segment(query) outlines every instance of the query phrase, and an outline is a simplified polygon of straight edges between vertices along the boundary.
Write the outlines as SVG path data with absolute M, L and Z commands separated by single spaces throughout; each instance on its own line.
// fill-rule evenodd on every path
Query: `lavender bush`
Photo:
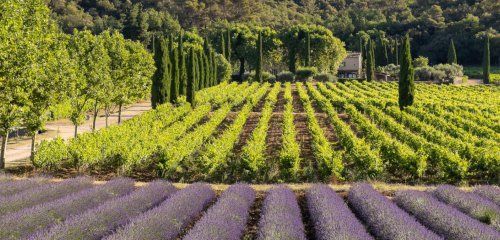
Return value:
M 82 214 L 74 216 L 48 230 L 42 231 L 34 234 L 29 238 L 35 240 L 50 239 L 54 240 L 58 239 L 62 240 L 73 239 L 83 239 L 87 240 L 94 239 L 99 239 L 109 234 L 115 229 L 129 222 L 131 218 L 137 216 L 160 203 L 166 198 L 176 192 L 176 188 L 171 184 L 161 180 L 157 180 L 127 195 L 107 202 L 96 208 L 89 210 Z
M 378 192 L 369 184 L 362 183 L 353 185 L 351 188 L 348 195 L 348 200 L 357 214 L 368 226 L 371 232 L 377 237 L 381 239 L 427 239 L 441 239 L 441 238 L 424 227 L 408 214 L 397 206 L 387 198 L 382 195 Z
M 494 203 L 474 193 L 468 192 L 463 191 L 453 186 L 449 185 L 442 185 L 433 191 L 434 196 L 440 200 L 456 208 L 474 218 L 481 221 L 491 225 L 500 231 L 500 207 Z
M 220 197 L 216 204 L 208 210 L 205 214 L 188 233 L 184 239 L 185 240 L 236 240 L 240 239 L 244 231 L 249 214 L 249 210 L 255 199 L 255 191 L 247 185 L 241 184 L 236 184 L 229 187 Z
M 47 184 L 49 180 L 48 178 L 28 178 L 30 179 L 17 180 L 1 182 L 0 180 L 0 197 L 7 197 L 12 195 L 17 194 L 23 191 L 36 188 L 37 187 Z
M 101 203 L 118 196 L 124 195 L 130 192 L 134 189 L 134 181 L 129 179 L 119 178 L 102 185 L 79 192 L 70 195 L 52 202 L 48 202 L 31 208 L 24 209 L 15 213 L 10 214 L 4 217 L 0 223 L 0 239 L 23 239 L 38 231 L 52 226 L 63 221 L 69 217 L 83 212 L 89 209 L 99 206 Z
M 413 215 L 421 222 L 432 230 L 448 239 L 464 240 L 467 239 L 477 239 L 475 240 L 486 239 L 496 240 L 500 239 L 500 233 L 491 227 L 465 215 L 465 214 L 454 208 L 441 202 L 432 196 L 430 193 L 418 191 L 397 191 L 395 197 L 395 202 L 400 206 Z
M 367 232 L 365 228 L 350 210 L 347 205 L 341 197 L 337 195 L 333 189 L 326 185 L 315 185 L 307 190 L 306 193 L 307 206 L 314 226 L 317 239 L 322 240 L 345 239 L 373 239 Z
M 258 240 L 305 240 L 304 226 L 301 217 L 301 213 L 294 193 L 288 188 L 284 186 L 280 186 L 269 190 L 263 204 L 262 215 L 259 226 Z
M 198 183 L 193 184 L 177 193 L 157 207 L 132 220 L 130 223 L 123 228 L 118 230 L 116 234 L 111 235 L 108 239 L 123 240 L 137 240 L 142 239 L 146 240 L 161 239 L 175 239 L 183 229 L 195 219 L 203 210 L 207 205 L 215 199 L 216 195 L 209 185 Z
M 479 186 L 475 187 L 473 192 L 480 195 L 481 196 L 492 201 L 498 205 L 500 206 L 500 187 L 492 185 L 485 185 L 483 186 Z
M 10 213 L 18 211 L 24 208 L 32 207 L 33 206 L 60 198 L 72 193 L 76 192 L 92 187 L 92 181 L 90 178 L 80 177 L 78 178 L 68 179 L 58 183 L 51 184 L 47 184 L 43 186 L 33 189 L 22 192 L 11 196 L 5 197 L 0 197 L 0 216 Z

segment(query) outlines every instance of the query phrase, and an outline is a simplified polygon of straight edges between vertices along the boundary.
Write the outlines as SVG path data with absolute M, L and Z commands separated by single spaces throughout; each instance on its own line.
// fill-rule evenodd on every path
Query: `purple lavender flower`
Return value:
M 23 191 L 36 188 L 46 184 L 50 180 L 47 178 L 29 178 L 29 179 L 6 181 L 4 182 L 0 181 L 0 197 L 7 197 L 12 195 L 17 194 Z
M 244 231 L 249 214 L 249 210 L 255 199 L 255 191 L 247 185 L 241 184 L 236 184 L 229 187 L 221 196 L 215 205 L 208 210 L 205 214 L 188 233 L 184 239 L 185 240 L 239 240 Z
M 272 189 L 268 192 L 263 204 L 262 215 L 259 226 L 258 240 L 305 240 L 304 226 L 301 217 L 301 212 L 297 202 L 295 194 L 288 188 L 284 186 L 280 186 Z
M 481 221 L 491 225 L 500 231 L 500 207 L 494 203 L 474 193 L 468 192 L 463 191 L 453 186 L 449 185 L 443 185 L 435 189 L 433 193 L 436 198 L 456 208 L 474 218 Z
M 465 240 L 466 239 L 487 239 L 496 240 L 500 239 L 500 233 L 491 227 L 465 215 L 465 214 L 454 208 L 441 202 L 432 196 L 430 193 L 418 191 L 398 191 L 395 196 L 395 202 L 401 207 L 416 217 L 420 222 L 447 239 Z
M 51 184 L 47 184 L 43 186 L 22 192 L 11 196 L 5 197 L 0 197 L 0 216 L 21 210 L 21 209 L 30 207 L 66 196 L 66 195 L 92 187 L 92 181 L 90 178 L 80 177 L 78 178 L 68 179 L 58 183 Z
M 191 185 L 175 194 L 157 207 L 141 215 L 134 219 L 127 225 L 123 228 L 119 229 L 116 233 L 107 238 L 109 240 L 137 240 L 142 239 L 146 240 L 161 239 L 175 239 L 180 232 L 200 214 L 207 205 L 215 199 L 216 195 L 209 185 L 205 184 L 197 183 Z
M 365 228 L 350 210 L 347 205 L 341 197 L 337 195 L 333 189 L 326 185 L 315 185 L 307 190 L 306 193 L 307 204 L 314 227 L 317 239 L 322 240 L 345 239 L 373 239 L 367 232 Z
M 492 201 L 498 205 L 500 206 L 500 187 L 492 185 L 485 185 L 483 186 L 479 186 L 475 187 L 473 192 L 480 195 L 481 196 Z
M 99 206 L 101 203 L 118 196 L 124 195 L 130 192 L 134 189 L 134 181 L 129 179 L 119 178 L 102 185 L 79 192 L 70 195 L 52 202 L 48 202 L 31 208 L 24 209 L 15 213 L 6 215 L 0 222 L 0 239 L 19 239 L 28 237 L 35 232 L 52 226 L 63 221 L 69 217 L 83 212 L 89 209 Z
M 395 204 L 375 190 L 371 185 L 364 183 L 352 185 L 348 196 L 348 200 L 359 217 L 367 224 L 369 229 L 377 238 L 390 240 L 395 239 L 426 239 L 441 239 L 441 238 L 424 227 L 406 212 L 396 206 Z
M 64 222 L 55 226 L 50 229 L 36 233 L 29 238 L 33 240 L 51 239 L 53 240 L 58 239 L 62 240 L 73 239 L 99 239 L 109 234 L 115 229 L 129 222 L 132 218 L 137 216 L 160 203 L 166 198 L 176 192 L 176 188 L 171 184 L 161 180 L 157 180 L 127 195 L 107 202 L 96 208 L 89 210 L 82 214 L 73 216 Z

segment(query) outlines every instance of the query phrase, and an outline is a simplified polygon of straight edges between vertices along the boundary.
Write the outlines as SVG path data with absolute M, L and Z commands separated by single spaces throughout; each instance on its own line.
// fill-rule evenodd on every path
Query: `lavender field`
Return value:
M 337 239 L 500 239 L 499 223 L 500 209 L 495 198 L 500 195 L 500 188 L 496 186 L 477 186 L 465 190 L 447 185 L 418 190 L 408 190 L 382 191 L 367 183 L 355 183 L 343 191 L 336 192 L 331 186 L 319 184 L 297 188 L 285 185 L 276 185 L 264 188 L 241 183 L 224 187 L 200 183 L 180 186 L 161 180 L 145 183 L 140 183 L 127 178 L 118 178 L 105 182 L 97 182 L 87 176 L 63 180 L 39 177 L 30 179 L 23 179 L 2 175 L 0 181 L 0 239 L 123 239 L 138 240 L 158 239 L 223 240 L 244 239 L 295 240 L 318 239 L 322 240 Z

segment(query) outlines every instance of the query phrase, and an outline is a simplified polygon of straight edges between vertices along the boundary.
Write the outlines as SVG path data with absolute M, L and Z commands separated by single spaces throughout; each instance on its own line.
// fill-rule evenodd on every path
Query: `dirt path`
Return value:
M 30 155 L 31 141 L 29 137 L 26 136 L 22 137 L 9 139 L 7 146 L 6 159 L 6 168 L 25 165 L 29 165 L 30 163 L 28 159 Z M 68 119 L 64 119 L 47 123 L 45 129 L 47 131 L 37 136 L 37 143 L 39 143 L 43 140 L 49 140 L 58 137 L 65 139 L 69 139 L 73 137 L 74 133 L 74 127 Z M 151 105 L 149 101 L 141 102 L 126 107 L 122 112 L 122 121 L 129 119 L 151 109 Z M 92 128 L 92 119 L 84 121 L 86 122 L 78 127 L 78 133 L 90 132 Z M 103 115 L 97 117 L 96 124 L 96 129 L 100 129 L 106 127 L 105 118 Z M 112 125 L 117 124 L 118 120 L 118 112 L 111 114 L 108 120 L 109 124 Z

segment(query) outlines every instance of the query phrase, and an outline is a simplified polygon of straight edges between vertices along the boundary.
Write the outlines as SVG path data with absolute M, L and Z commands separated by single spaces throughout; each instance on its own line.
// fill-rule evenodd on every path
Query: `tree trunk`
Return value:
M 120 102 L 119 106 L 118 115 L 118 124 L 122 123 L 121 122 L 122 107 L 122 105 Z
M 244 67 L 245 61 L 245 59 L 244 58 L 240 58 L 239 61 L 240 61 L 240 65 L 239 76 L 240 83 L 244 82 L 243 81 L 245 70 L 245 65 Z
M 34 162 L 35 152 L 35 145 L 36 141 L 37 131 L 35 131 L 32 133 L 31 146 L 31 152 L 30 159 L 32 163 Z
M 75 124 L 74 127 L 74 138 L 77 138 L 78 130 L 78 124 Z
M 98 113 L 98 109 L 97 108 L 98 103 L 96 99 L 96 101 L 94 107 L 93 120 L 92 131 L 95 131 L 96 127 L 96 121 Z
M 106 106 L 105 113 L 105 126 L 107 129 L 108 125 L 108 120 L 110 113 L 110 109 L 107 107 Z
M 3 135 L 5 136 L 2 136 L 2 140 L 0 152 L 0 169 L 4 169 L 5 167 L 5 155 L 7 146 L 8 136 L 8 132 Z

